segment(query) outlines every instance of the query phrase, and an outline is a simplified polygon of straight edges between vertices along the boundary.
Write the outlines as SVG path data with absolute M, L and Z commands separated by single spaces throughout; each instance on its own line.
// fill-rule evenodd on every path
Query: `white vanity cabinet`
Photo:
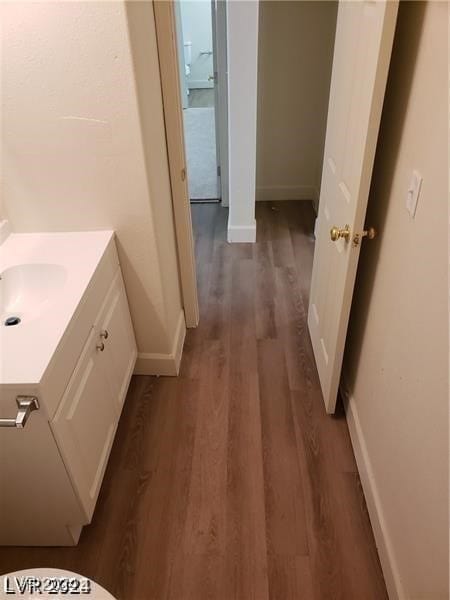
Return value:
M 6 385 L 0 388 L 0 419 L 17 412 L 16 399 L 18 394 L 34 396 L 39 400 L 39 409 L 31 413 L 23 429 L 0 427 L 0 545 L 76 545 L 83 526 L 91 521 L 137 355 L 136 345 L 124 286 L 112 233 L 100 261 L 41 381 L 33 385 Z
M 83 508 L 90 521 L 94 510 L 125 396 L 136 357 L 135 342 L 120 270 L 113 281 L 56 413 L 51 423 L 52 430 Z

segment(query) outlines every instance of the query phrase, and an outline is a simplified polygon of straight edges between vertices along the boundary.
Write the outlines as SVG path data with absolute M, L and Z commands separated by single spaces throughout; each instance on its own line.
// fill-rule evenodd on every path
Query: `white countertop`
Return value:
M 0 322 L 0 385 L 22 384 L 27 385 L 38 384 L 41 380 L 65 332 L 114 233 L 113 231 L 93 231 L 95 232 L 33 233 L 10 234 L 0 246 L 0 274 L 15 265 L 46 264 L 58 265 L 64 268 L 64 280 L 61 288 L 52 294 L 43 311 L 37 316 L 33 315 L 16 326 L 6 327 Z M 2 284 L 0 280 L 0 293 Z

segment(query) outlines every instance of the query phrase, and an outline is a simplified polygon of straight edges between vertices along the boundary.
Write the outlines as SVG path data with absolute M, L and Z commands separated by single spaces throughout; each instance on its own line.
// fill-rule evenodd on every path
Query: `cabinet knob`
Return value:
M 103 352 L 105 348 L 105 345 L 102 341 L 101 343 L 96 345 L 96 349 L 99 351 Z
M 104 329 L 105 330 L 101 330 L 100 334 L 100 338 L 104 339 L 104 340 L 108 339 L 109 335 L 109 334 L 108 330 Z

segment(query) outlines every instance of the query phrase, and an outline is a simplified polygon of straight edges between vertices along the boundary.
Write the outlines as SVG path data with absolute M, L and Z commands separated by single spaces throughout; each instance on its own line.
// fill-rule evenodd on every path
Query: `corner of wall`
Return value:
M 172 342 L 172 348 L 170 352 L 166 354 L 160 353 L 138 353 L 134 374 L 139 375 L 176 376 L 179 374 L 180 367 L 183 349 L 186 333 L 186 325 L 183 311 L 181 309 Z
M 256 240 L 256 220 L 254 220 L 254 223 L 249 225 L 228 225 L 228 232 L 227 239 L 229 243 L 254 243 Z
M 155 86 L 154 81 L 162 82 L 158 54 L 154 6 L 150 3 L 128 3 L 126 9 L 129 40 L 134 71 L 135 86 L 141 138 L 147 179 L 149 208 L 153 224 L 153 230 L 158 260 L 165 317 L 165 327 L 168 338 L 168 348 L 171 338 L 178 333 L 177 317 L 182 309 L 182 299 L 179 281 L 179 263 L 177 259 L 177 252 L 173 210 L 173 201 L 167 150 L 167 141 L 164 117 L 164 109 L 161 85 Z M 161 362 L 166 366 L 167 359 L 165 354 L 157 355 L 150 354 L 144 361 L 153 364 L 158 374 L 163 374 L 157 365 Z M 171 374 L 179 367 L 162 367 L 162 369 L 170 368 Z M 159 140 L 160 144 L 155 146 L 155 140 Z M 138 356 L 138 364 L 143 362 Z M 140 357 L 148 355 L 144 352 Z

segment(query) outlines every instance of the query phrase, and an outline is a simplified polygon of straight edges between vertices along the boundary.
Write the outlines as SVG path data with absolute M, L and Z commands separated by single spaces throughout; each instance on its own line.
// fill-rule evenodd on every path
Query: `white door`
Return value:
M 327 413 L 334 413 L 337 396 L 348 322 L 365 218 L 368 196 L 397 14 L 398 2 L 387 0 L 347 2 L 341 0 L 339 4 L 328 115 L 320 198 L 308 317 L 308 324 Z M 333 233 L 343 236 L 332 242 L 330 230 L 334 227 L 342 231 Z

